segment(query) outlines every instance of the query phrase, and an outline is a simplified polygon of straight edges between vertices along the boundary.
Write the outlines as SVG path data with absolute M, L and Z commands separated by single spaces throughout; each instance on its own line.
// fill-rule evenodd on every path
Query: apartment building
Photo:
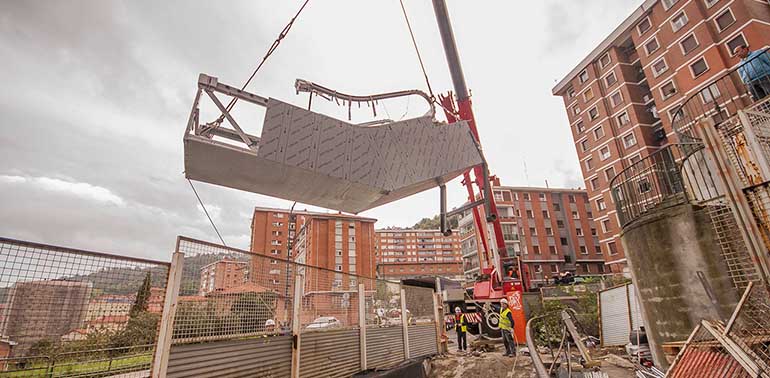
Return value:
M 242 285 L 248 281 L 249 263 L 244 261 L 239 261 L 228 259 L 224 259 L 204 266 L 200 270 L 200 285 L 199 295 L 205 296 L 211 293 L 221 291 Z
M 740 61 L 732 52 L 738 46 L 747 44 L 752 51 L 770 45 L 770 7 L 767 1 L 747 0 L 647 0 L 627 18 L 553 88 L 552 93 L 563 98 L 589 199 L 596 220 L 601 251 L 612 273 L 627 271 L 625 255 L 618 237 L 621 229 L 610 190 L 610 182 L 620 172 L 643 159 L 663 146 L 678 142 L 672 120 L 680 105 L 690 95 L 700 93 L 700 99 L 705 106 L 721 95 L 718 87 L 705 87 Z M 650 191 L 650 184 L 640 180 L 638 190 L 642 193 Z
M 377 266 L 377 274 L 378 278 L 397 280 L 428 276 L 438 276 L 450 278 L 462 278 L 463 274 L 459 234 L 456 229 L 451 236 L 444 236 L 440 230 L 394 229 L 380 229 L 375 232 L 375 255 Z
M 503 263 L 518 256 L 521 261 L 522 269 L 531 282 L 536 285 L 545 283 L 555 275 L 566 272 L 585 276 L 590 275 L 602 275 L 609 272 L 599 246 L 598 234 L 586 191 L 577 189 L 569 189 L 502 186 L 498 178 L 492 177 L 492 187 L 508 255 L 503 257 Z M 468 210 L 459 221 L 459 233 L 464 273 L 468 281 L 474 279 L 484 265 L 484 258 L 479 255 L 479 240 L 475 230 L 472 212 Z
M 263 286 L 281 291 L 287 287 L 287 278 L 292 268 L 279 260 L 284 259 L 343 273 L 348 273 L 368 277 L 375 277 L 374 241 L 375 237 L 374 226 L 376 219 L 343 214 L 326 213 L 257 207 L 254 211 L 252 225 L 251 252 L 275 258 L 270 260 L 252 259 L 252 268 L 251 280 Z M 340 288 L 345 285 L 341 274 L 333 279 L 328 279 L 330 288 Z

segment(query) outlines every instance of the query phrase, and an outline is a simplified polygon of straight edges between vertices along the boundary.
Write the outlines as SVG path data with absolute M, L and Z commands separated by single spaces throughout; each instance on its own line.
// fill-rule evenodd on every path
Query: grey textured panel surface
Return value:
M 399 325 L 395 327 L 371 328 L 367 328 L 366 336 L 367 350 L 367 369 L 384 368 L 388 368 L 396 365 L 404 361 L 403 330 Z
M 410 358 L 428 355 L 432 355 L 437 353 L 437 347 L 436 340 L 437 340 L 435 324 L 431 323 L 429 324 L 424 324 L 412 325 L 408 327 L 409 346 Z
M 291 336 L 274 336 L 265 338 L 221 341 L 192 344 L 173 345 L 169 356 L 168 377 L 174 378 L 191 377 L 245 377 L 278 378 L 289 377 L 291 373 Z
M 274 99 L 270 99 L 257 152 L 190 134 L 185 135 L 185 172 L 186 178 L 348 212 L 357 213 L 435 187 L 458 176 L 468 168 L 481 164 L 482 160 L 465 122 L 446 124 L 435 123 L 428 116 L 372 127 L 357 126 L 300 108 Z
M 629 316 L 628 299 L 625 285 L 599 292 L 600 304 L 601 338 L 602 347 L 621 346 L 625 345 L 629 342 L 630 328 L 631 320 Z
M 351 330 L 337 330 L 309 332 L 301 334 L 300 351 L 300 377 L 314 378 L 319 377 L 348 377 L 360 371 L 360 354 L 359 329 Z

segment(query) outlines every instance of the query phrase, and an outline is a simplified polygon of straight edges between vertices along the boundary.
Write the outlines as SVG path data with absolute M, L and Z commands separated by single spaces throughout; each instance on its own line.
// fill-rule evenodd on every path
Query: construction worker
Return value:
M 464 315 L 459 307 L 455 307 L 455 329 L 457 333 L 458 352 L 467 350 L 467 340 L 466 336 L 467 330 L 467 322 Z
M 513 338 L 514 321 L 512 315 L 512 313 L 509 308 L 507 299 L 504 298 L 500 300 L 500 319 L 499 326 L 501 331 L 504 344 L 506 350 L 504 356 L 515 356 L 515 349 L 516 347 Z

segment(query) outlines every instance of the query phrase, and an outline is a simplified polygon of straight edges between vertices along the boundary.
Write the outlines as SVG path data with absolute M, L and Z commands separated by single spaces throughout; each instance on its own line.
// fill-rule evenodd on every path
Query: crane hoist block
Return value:
M 351 213 L 358 213 L 435 187 L 456 177 L 471 167 L 482 163 L 482 156 L 464 121 L 449 124 L 437 122 L 429 116 L 371 126 L 355 125 L 274 99 L 265 99 L 266 113 L 260 138 L 248 136 L 256 145 L 249 146 L 223 142 L 205 134 L 197 124 L 189 128 L 184 138 L 185 154 L 185 175 L 190 179 Z

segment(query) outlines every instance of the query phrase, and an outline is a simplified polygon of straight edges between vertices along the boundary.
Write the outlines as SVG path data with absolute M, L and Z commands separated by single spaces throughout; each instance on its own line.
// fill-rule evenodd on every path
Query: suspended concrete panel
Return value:
M 266 112 L 261 138 L 247 137 L 257 143 L 249 148 L 219 141 L 198 131 L 198 126 L 190 127 L 184 138 L 185 150 L 185 175 L 190 179 L 352 213 L 356 213 L 394 201 L 435 187 L 456 177 L 469 168 L 482 163 L 482 157 L 464 121 L 450 124 L 436 123 L 430 116 L 372 126 L 358 126 L 282 102 L 273 98 L 265 100 Z

